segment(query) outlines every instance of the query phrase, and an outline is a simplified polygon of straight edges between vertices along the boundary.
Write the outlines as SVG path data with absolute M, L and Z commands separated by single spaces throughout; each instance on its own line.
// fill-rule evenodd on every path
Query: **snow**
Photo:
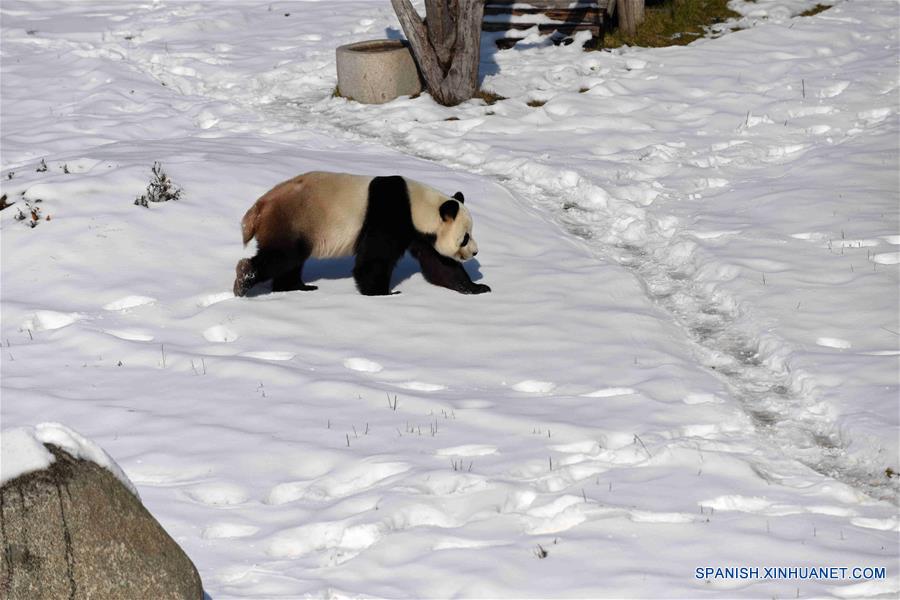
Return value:
M 0 485 L 25 474 L 45 469 L 55 462 L 55 458 L 34 435 L 33 429 L 24 427 L 4 430 L 0 434 L 0 457 L 2 465 L 0 472 Z
M 140 497 L 136 488 L 119 466 L 100 446 L 60 423 L 40 423 L 33 427 L 21 427 L 5 430 L 0 433 L 0 446 L 2 446 L 2 472 L 0 476 L 0 485 L 22 475 L 48 468 L 55 460 L 55 458 L 43 444 L 53 445 L 65 451 L 73 457 L 94 463 L 106 469 L 122 482 L 135 496 Z
M 896 2 L 846 2 L 808 19 L 792 16 L 816 3 L 803 0 L 733 2 L 747 28 L 683 47 L 587 52 L 530 34 L 515 49 L 483 51 L 484 86 L 509 99 L 442 108 L 425 95 L 367 107 L 333 97 L 335 46 L 400 33 L 389 3 L 378 0 L 323 2 L 31 3 L 8 0 L 2 4 L 2 189 L 14 205 L 2 213 L 2 426 L 19 431 L 51 418 L 102 444 L 140 491 L 145 504 L 195 561 L 211 598 L 327 596 L 634 597 L 889 597 L 898 591 L 897 482 L 884 472 L 898 469 L 898 109 Z M 408 176 L 466 196 L 480 250 L 468 271 L 494 292 L 468 297 L 427 285 L 411 258 L 402 260 L 393 281 L 401 294 L 375 299 L 355 293 L 349 260 L 310 262 L 305 277 L 320 290 L 233 298 L 234 265 L 243 255 L 238 221 L 251 202 L 279 181 L 312 169 Z M 886 566 L 885 580 L 696 580 L 698 566 Z M 184 192 L 180 200 L 138 208 L 155 160 Z M 5 473 L 8 438 L 31 465 L 46 459 L 25 434 L 3 434 Z M 31 228 L 13 217 L 26 200 L 51 217 Z M 80 435 L 57 436 L 79 449 Z

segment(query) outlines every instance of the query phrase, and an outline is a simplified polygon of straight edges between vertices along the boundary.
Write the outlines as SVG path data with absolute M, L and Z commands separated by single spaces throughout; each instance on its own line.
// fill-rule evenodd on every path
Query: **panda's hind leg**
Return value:
M 311 253 L 310 247 L 305 241 L 301 240 L 296 243 L 293 250 L 285 264 L 289 265 L 282 271 L 273 277 L 273 284 L 272 288 L 274 292 L 295 291 L 309 291 L 318 290 L 317 286 L 308 285 L 303 282 L 302 277 L 302 273 L 304 265 Z
M 308 245 L 304 242 L 299 242 L 292 248 L 260 248 L 254 257 L 239 261 L 236 268 L 236 278 L 234 286 L 234 292 L 236 296 L 244 296 L 253 285 L 269 280 L 273 280 L 273 291 L 314 290 L 318 287 L 304 284 L 301 279 L 302 268 L 310 253 Z
M 305 284 L 302 280 L 302 276 L 303 262 L 299 266 L 292 268 L 273 278 L 272 288 L 273 292 L 298 291 L 310 291 L 317 290 L 319 286 L 309 285 Z

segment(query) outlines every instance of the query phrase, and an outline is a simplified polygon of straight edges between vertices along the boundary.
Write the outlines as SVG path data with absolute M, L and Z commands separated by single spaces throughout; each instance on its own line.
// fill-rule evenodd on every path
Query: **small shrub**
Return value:
M 39 199 L 34 201 L 25 201 L 25 212 L 23 212 L 22 208 L 17 208 L 18 213 L 14 217 L 15 220 L 20 221 L 25 221 L 28 226 L 32 228 L 36 227 L 41 219 L 41 208 L 35 205 L 42 201 Z
M 49 169 L 48 168 L 44 159 L 42 158 L 38 167 L 35 172 L 45 172 Z
M 182 190 L 173 184 L 163 170 L 160 163 L 154 161 L 151 180 L 147 187 L 146 193 L 135 199 L 134 204 L 140 206 L 149 208 L 149 204 L 181 199 L 180 198 Z
M 492 105 L 501 100 L 507 99 L 507 98 L 498 94 L 482 89 L 480 89 L 475 93 L 474 97 L 482 100 L 488 105 Z

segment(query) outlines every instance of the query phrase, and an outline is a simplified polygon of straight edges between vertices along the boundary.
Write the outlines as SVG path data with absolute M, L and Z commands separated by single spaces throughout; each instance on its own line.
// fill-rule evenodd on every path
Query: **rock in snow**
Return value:
M 51 432 L 59 436 L 59 442 L 41 444 L 40 433 L 24 428 L 4 432 L 2 438 L 3 485 L 0 489 L 0 545 L 0 596 L 11 599 L 60 598 L 203 598 L 203 591 L 199 574 L 190 559 L 145 508 L 128 481 L 119 479 L 121 472 L 106 453 L 74 432 L 56 424 L 46 424 L 36 429 L 44 434 Z M 75 447 L 68 442 L 76 439 L 83 442 Z M 91 448 L 92 452 L 78 452 L 82 448 Z

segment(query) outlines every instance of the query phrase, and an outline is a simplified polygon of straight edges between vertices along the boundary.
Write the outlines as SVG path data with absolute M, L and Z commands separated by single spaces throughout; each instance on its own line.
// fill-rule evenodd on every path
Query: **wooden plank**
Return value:
M 523 9 L 500 7 L 486 7 L 484 14 L 493 16 L 498 15 L 512 15 L 517 16 L 540 15 L 545 15 L 551 19 L 562 21 L 570 20 L 573 17 L 580 21 L 586 18 L 592 18 L 596 19 L 601 13 L 600 9 L 596 7 L 587 7 L 571 9 L 555 8 L 544 9 L 538 8 Z
M 608 4 L 609 0 L 517 0 L 487 0 L 486 6 L 527 5 L 536 8 L 572 8 L 592 6 L 604 6 Z
M 599 35 L 600 26 L 595 22 L 561 23 L 541 23 L 537 24 L 529 23 L 496 23 L 484 22 L 481 29 L 486 32 L 499 32 L 517 30 L 527 30 L 537 25 L 538 29 L 541 34 L 548 34 L 557 31 L 567 35 L 576 31 L 590 30 Z

